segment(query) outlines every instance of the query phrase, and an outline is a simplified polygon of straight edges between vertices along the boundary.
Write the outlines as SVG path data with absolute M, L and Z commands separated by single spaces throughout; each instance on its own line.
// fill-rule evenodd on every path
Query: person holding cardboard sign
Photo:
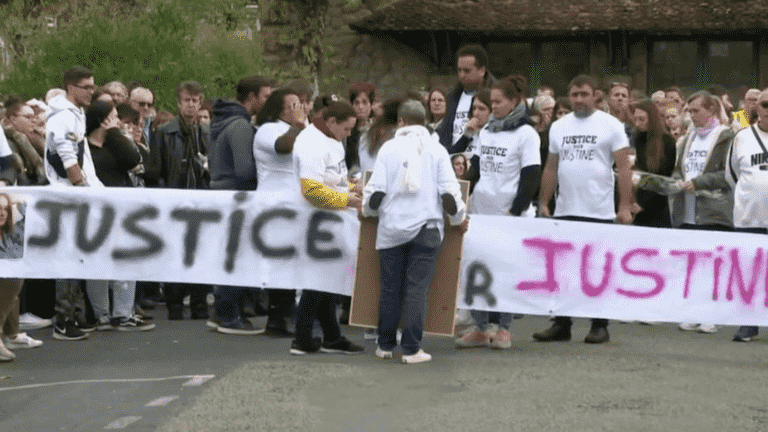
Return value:
M 385 143 L 379 151 L 372 176 L 363 193 L 363 216 L 379 217 L 376 244 L 381 264 L 381 295 L 379 305 L 379 337 L 376 355 L 381 358 L 392 358 L 403 304 L 402 362 L 417 363 L 432 360 L 420 347 L 426 315 L 427 293 L 434 273 L 444 234 L 443 209 L 447 214 L 451 225 L 460 225 L 465 219 L 466 213 L 458 181 L 453 171 L 448 153 L 430 134 L 424 125 L 426 113 L 422 103 L 408 100 L 398 110 L 398 129 L 393 139 Z

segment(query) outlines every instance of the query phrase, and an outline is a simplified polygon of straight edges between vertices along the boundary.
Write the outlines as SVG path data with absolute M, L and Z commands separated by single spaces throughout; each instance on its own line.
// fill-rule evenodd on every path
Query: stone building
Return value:
M 351 23 L 350 27 L 360 34 L 368 36 L 372 42 L 395 44 L 412 50 L 411 63 L 421 62 L 415 73 L 429 72 L 425 86 L 450 82 L 454 74 L 456 49 L 467 43 L 480 43 L 490 54 L 490 70 L 497 76 L 519 73 L 529 78 L 531 90 L 543 84 L 553 87 L 559 96 L 564 94 L 568 81 L 577 74 L 586 73 L 599 77 L 607 84 L 615 79 L 630 82 L 632 87 L 647 93 L 673 85 L 680 86 L 688 93 L 713 84 L 723 84 L 739 99 L 747 87 L 768 87 L 768 41 L 766 37 L 768 25 L 768 3 L 737 0 L 548 0 L 399 0 Z

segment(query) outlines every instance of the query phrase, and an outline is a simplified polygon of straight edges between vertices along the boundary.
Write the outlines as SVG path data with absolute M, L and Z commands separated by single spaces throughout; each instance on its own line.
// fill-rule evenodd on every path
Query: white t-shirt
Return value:
M 580 118 L 571 113 L 554 122 L 551 127 L 549 137 L 549 152 L 558 155 L 558 182 L 559 192 L 556 202 L 555 216 L 574 216 L 607 220 L 615 219 L 613 153 L 630 146 L 622 123 L 612 116 L 602 111 L 597 110 L 588 117 Z
M 504 131 L 492 133 L 485 126 L 480 132 L 478 138 L 472 147 L 472 154 L 479 157 L 480 178 L 475 187 L 470 200 L 469 211 L 476 214 L 501 215 L 509 215 L 509 211 L 516 196 L 520 179 L 520 172 L 523 167 L 534 165 L 541 165 L 540 148 L 540 138 L 535 129 L 529 125 L 524 125 L 512 131 Z
M 462 136 L 472 108 L 471 105 L 475 92 L 471 92 L 463 91 L 458 104 L 453 125 L 453 137 L 452 144 L 455 144 Z
M 768 155 L 758 143 L 750 127 L 739 132 L 734 139 L 733 146 L 729 152 L 726 167 L 726 179 L 734 188 L 734 226 L 740 228 L 755 228 L 759 227 L 768 228 L 768 175 Z M 755 127 L 764 145 L 768 148 L 768 133 L 762 131 L 759 127 Z
M 5 136 L 3 129 L 0 126 L 0 157 L 6 157 L 11 155 L 12 151 L 10 146 Z
M 708 160 L 709 152 L 713 145 L 719 134 L 714 131 L 702 138 L 697 134 L 695 134 L 687 153 L 683 159 L 683 169 L 684 179 L 688 181 L 701 175 L 704 171 Z M 696 195 L 692 192 L 686 192 L 684 196 L 685 208 L 685 218 L 684 223 L 689 224 L 696 224 Z
M 343 145 L 340 141 L 329 137 L 312 124 L 303 130 L 297 137 L 294 145 L 293 156 L 293 167 L 297 179 L 307 179 L 321 182 L 337 191 L 349 192 L 348 172 L 345 160 L 345 153 Z
M 275 149 L 275 141 L 290 129 L 290 125 L 282 120 L 275 121 L 261 125 L 254 137 L 253 152 L 256 163 L 258 183 L 259 189 L 266 189 L 272 191 L 280 190 L 293 191 L 298 191 L 293 164 L 293 158 L 291 154 L 278 155 Z

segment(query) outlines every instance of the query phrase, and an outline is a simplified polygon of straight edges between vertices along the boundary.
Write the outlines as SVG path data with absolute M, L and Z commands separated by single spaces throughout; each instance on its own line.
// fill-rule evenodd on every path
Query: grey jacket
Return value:
M 735 135 L 731 128 L 720 126 L 714 133 L 719 133 L 714 145 L 710 150 L 703 174 L 691 179 L 697 191 L 702 190 L 720 192 L 716 197 L 712 197 L 697 195 L 696 200 L 696 225 L 720 225 L 733 227 L 733 219 L 734 193 L 725 178 L 725 169 L 726 157 Z M 677 141 L 677 161 L 672 177 L 678 179 L 684 179 L 683 162 L 696 132 L 694 127 Z M 670 197 L 670 207 L 672 211 L 672 226 L 677 227 L 683 224 L 685 219 L 685 205 L 684 192 Z

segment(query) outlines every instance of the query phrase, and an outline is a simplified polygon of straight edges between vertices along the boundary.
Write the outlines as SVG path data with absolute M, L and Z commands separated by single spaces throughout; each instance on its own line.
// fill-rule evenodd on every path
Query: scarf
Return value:
M 411 141 L 405 146 L 404 155 L 405 160 L 403 164 L 405 169 L 400 171 L 400 191 L 407 193 L 414 193 L 418 192 L 421 186 L 421 180 L 422 164 L 421 155 L 427 144 L 433 139 L 428 131 L 424 126 L 418 125 L 410 125 L 399 128 L 395 133 L 394 139 L 401 139 Z
M 696 133 L 699 137 L 699 138 L 703 139 L 713 131 L 716 127 L 720 125 L 719 121 L 715 117 L 711 117 L 705 126 L 701 127 L 696 127 Z
M 498 119 L 492 114 L 488 123 L 488 128 L 489 132 L 496 133 L 502 131 L 511 131 L 529 123 L 529 115 L 527 107 L 523 99 L 504 119 Z

